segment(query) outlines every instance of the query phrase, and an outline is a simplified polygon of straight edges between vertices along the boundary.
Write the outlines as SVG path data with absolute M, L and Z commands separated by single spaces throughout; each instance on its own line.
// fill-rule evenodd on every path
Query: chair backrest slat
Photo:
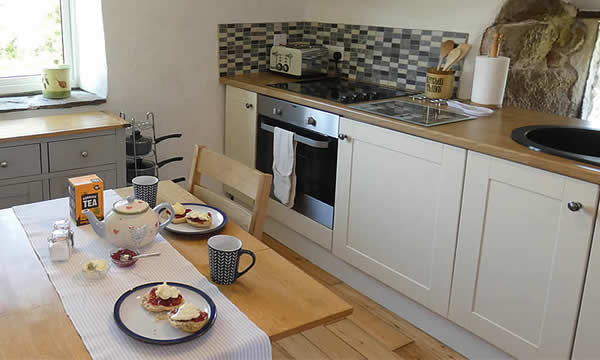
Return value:
M 197 192 L 197 187 L 201 185 L 201 177 L 206 176 L 210 177 L 236 190 L 254 200 L 254 206 L 252 220 L 250 226 L 250 232 L 256 237 L 260 239 L 262 235 L 272 180 L 272 175 L 263 173 L 255 169 L 250 168 L 243 164 L 222 154 L 214 152 L 201 145 L 196 145 L 195 150 L 195 154 L 190 171 L 188 191 L 192 193 Z

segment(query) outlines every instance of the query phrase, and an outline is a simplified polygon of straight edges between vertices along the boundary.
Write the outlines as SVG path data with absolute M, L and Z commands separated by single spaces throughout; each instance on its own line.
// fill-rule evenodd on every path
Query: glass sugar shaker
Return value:
M 64 229 L 57 229 L 52 231 L 48 239 L 48 245 L 50 257 L 52 261 L 66 261 L 70 258 L 72 251 L 72 238 L 70 235 L 70 230 Z
M 67 219 L 62 219 L 57 221 L 53 224 L 53 226 L 52 231 L 57 230 L 67 230 L 69 235 L 70 245 L 72 249 L 74 246 L 74 233 L 70 226 L 70 221 Z

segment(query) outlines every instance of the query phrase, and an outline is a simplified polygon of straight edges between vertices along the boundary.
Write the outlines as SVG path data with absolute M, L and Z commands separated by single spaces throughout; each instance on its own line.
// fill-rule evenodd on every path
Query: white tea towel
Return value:
M 475 106 L 466 104 L 454 100 L 450 100 L 446 102 L 449 107 L 456 109 L 467 115 L 480 117 L 492 114 L 494 110 L 484 107 Z
M 72 224 L 74 231 L 75 251 L 68 262 L 52 262 L 48 255 L 47 236 L 54 221 L 68 217 L 69 205 L 67 197 L 54 200 L 19 206 L 13 208 L 60 298 L 67 314 L 93 359 L 271 359 L 271 344 L 266 334 L 253 323 L 189 262 L 160 235 L 149 245 L 143 248 L 144 252 L 160 252 L 161 256 L 138 262 L 131 268 L 110 267 L 105 278 L 100 280 L 88 280 L 83 277 L 80 264 L 90 258 L 108 258 L 111 245 L 96 235 L 90 225 L 76 227 Z M 170 281 L 183 283 L 199 288 L 210 296 L 216 305 L 217 313 L 216 321 L 210 330 L 203 335 L 188 342 L 166 346 L 143 343 L 130 337 L 119 329 L 113 318 L 113 306 L 121 294 L 137 285 L 156 281 Z M 106 214 L 114 202 L 121 199 L 113 190 L 104 192 Z
M 277 127 L 274 128 L 273 153 L 273 175 L 274 195 L 287 207 L 292 208 L 294 204 L 296 188 L 295 159 L 296 143 L 294 140 L 294 133 L 290 131 Z

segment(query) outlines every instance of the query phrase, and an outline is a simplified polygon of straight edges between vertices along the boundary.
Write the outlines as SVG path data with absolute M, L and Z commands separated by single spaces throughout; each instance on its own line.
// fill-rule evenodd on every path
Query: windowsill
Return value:
M 42 109 L 68 108 L 81 106 L 102 104 L 106 102 L 106 98 L 78 89 L 72 89 L 70 98 L 60 99 L 50 99 L 44 98 L 41 94 L 31 95 L 26 95 L 7 97 L 0 97 L 0 113 Z

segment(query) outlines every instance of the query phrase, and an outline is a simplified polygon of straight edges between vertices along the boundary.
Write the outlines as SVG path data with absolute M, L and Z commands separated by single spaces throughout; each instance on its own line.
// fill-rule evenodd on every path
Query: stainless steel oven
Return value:
M 272 174 L 273 154 L 273 135 L 274 127 L 278 127 L 294 132 L 297 144 L 296 151 L 296 196 L 293 210 L 331 229 L 333 225 L 338 139 L 339 116 L 334 114 L 270 97 L 259 95 L 258 100 L 258 121 L 256 167 L 260 171 Z M 275 198 L 271 192 L 271 197 L 277 202 Z

